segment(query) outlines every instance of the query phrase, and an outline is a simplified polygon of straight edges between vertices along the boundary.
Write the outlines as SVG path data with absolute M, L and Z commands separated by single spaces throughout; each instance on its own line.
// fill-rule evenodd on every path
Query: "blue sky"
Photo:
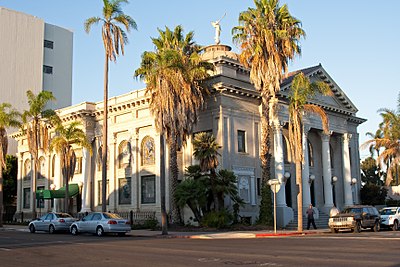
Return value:
M 400 91 L 398 79 L 400 73 L 398 66 L 400 55 L 397 49 L 400 42 L 400 21 L 398 17 L 400 9 L 400 0 L 368 1 L 362 0 L 285 0 L 281 0 L 282 4 L 287 3 L 292 14 L 302 21 L 307 37 L 302 42 L 302 56 L 296 59 L 290 66 L 290 70 L 312 66 L 321 63 L 325 69 L 358 108 L 358 116 L 369 120 L 359 127 L 360 143 L 366 140 L 365 133 L 369 131 L 374 133 L 380 120 L 377 110 L 384 107 L 395 109 L 397 105 L 397 98 Z M 128 35 L 130 42 L 126 47 L 125 56 L 118 58 L 117 63 L 110 65 L 109 96 L 116 96 L 137 89 L 143 88 L 144 84 L 134 79 L 133 74 L 140 63 L 142 52 L 154 50 L 150 37 L 158 37 L 157 28 L 172 27 L 182 25 L 186 32 L 194 30 L 197 43 L 204 45 L 212 44 L 215 31 L 210 23 L 226 15 L 221 22 L 221 43 L 231 45 L 234 51 L 238 52 L 237 47 L 232 43 L 231 28 L 237 25 L 238 14 L 254 4 L 252 0 L 204 0 L 200 1 L 180 0 L 157 1 L 130 0 L 129 4 L 123 6 L 124 12 L 134 18 L 138 26 L 138 31 L 133 31 Z M 103 97 L 103 75 L 104 53 L 100 33 L 100 26 L 95 26 L 89 35 L 84 32 L 83 23 L 86 18 L 101 15 L 102 0 L 0 0 L 0 6 L 12 9 L 39 17 L 50 23 L 72 30 L 74 35 L 73 82 L 73 104 L 88 101 L 101 101 Z M 368 155 L 368 151 L 360 151 L 362 157 Z

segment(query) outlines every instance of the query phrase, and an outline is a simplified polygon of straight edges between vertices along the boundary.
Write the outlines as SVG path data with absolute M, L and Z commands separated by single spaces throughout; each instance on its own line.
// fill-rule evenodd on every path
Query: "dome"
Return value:
M 213 45 L 210 45 L 205 47 L 205 51 L 202 55 L 202 59 L 207 61 L 213 59 L 223 56 L 226 57 L 236 60 L 239 60 L 238 55 L 235 53 L 231 51 L 231 47 L 227 45 L 224 45 L 217 44 Z

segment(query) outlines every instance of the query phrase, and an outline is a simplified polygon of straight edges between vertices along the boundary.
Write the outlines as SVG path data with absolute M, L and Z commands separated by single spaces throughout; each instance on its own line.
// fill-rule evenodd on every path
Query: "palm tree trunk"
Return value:
M 170 151 L 169 157 L 170 159 L 169 166 L 171 170 L 171 180 L 170 195 L 171 207 L 172 221 L 175 223 L 181 223 L 181 217 L 179 213 L 179 209 L 177 203 L 176 205 L 175 196 L 175 192 L 178 185 L 178 172 L 179 174 L 177 159 L 177 153 L 176 148 L 177 144 L 176 139 L 175 130 L 172 130 L 171 133 L 168 143 Z
M 160 196 L 161 216 L 161 221 L 162 235 L 168 235 L 167 224 L 166 202 L 166 198 L 165 194 L 166 190 L 165 179 L 165 161 L 164 140 L 164 135 L 160 135 L 160 192 L 161 190 Z
M 213 167 L 210 171 L 210 178 L 211 186 L 213 197 L 215 209 L 215 211 L 219 212 L 220 211 L 220 207 L 218 199 L 218 197 L 216 189 L 216 172 L 214 168 Z
M 105 55 L 104 76 L 104 96 L 103 119 L 103 125 L 102 132 L 103 136 L 102 141 L 102 211 L 106 213 L 107 205 L 106 201 L 107 197 L 107 150 L 108 128 L 108 72 L 109 62 L 108 58 L 107 53 L 107 51 Z
M 32 196 L 33 200 L 32 207 L 32 219 L 34 219 L 37 217 L 36 214 L 36 202 L 37 204 L 36 195 L 36 190 L 37 172 L 37 168 L 36 163 L 37 159 L 33 158 L 32 159 L 32 163 L 33 161 L 32 167 L 33 167 L 31 172 L 32 176 L 31 178 L 32 180 Z
M 262 106 L 261 127 L 261 147 L 260 156 L 262 171 L 262 197 L 260 206 L 259 217 L 259 222 L 263 224 L 272 225 L 273 220 L 272 219 L 272 206 L 271 191 L 268 187 L 267 182 L 270 178 L 271 161 L 270 144 L 271 133 L 269 125 L 269 105 L 264 103 L 269 103 L 269 98 L 262 102 Z
M 1 162 L 0 163 L 0 227 L 3 227 L 3 207 L 4 203 L 3 194 L 3 166 Z
M 296 160 L 295 166 L 296 170 L 296 184 L 298 187 L 297 203 L 298 215 L 298 232 L 302 232 L 303 230 L 303 219 L 302 200 L 303 202 L 302 193 L 302 174 L 301 161 L 297 159 Z

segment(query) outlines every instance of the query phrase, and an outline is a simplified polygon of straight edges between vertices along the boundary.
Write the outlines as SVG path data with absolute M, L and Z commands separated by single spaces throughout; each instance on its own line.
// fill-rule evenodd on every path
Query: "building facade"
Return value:
M 45 23 L 42 19 L 26 14 L 0 7 L 0 56 L 2 60 L 0 62 L 0 81 L 1 103 L 5 102 L 9 103 L 20 112 L 28 108 L 26 91 L 30 90 L 34 93 L 37 94 L 43 90 L 52 92 L 58 101 L 49 104 L 49 108 L 56 109 L 70 106 L 72 102 L 72 65 L 73 33 L 70 31 L 57 26 Z M 16 154 L 16 146 L 15 142 L 11 142 L 9 150 L 9 154 Z
M 259 213 L 261 179 L 260 144 L 261 131 L 260 122 L 260 95 L 249 81 L 249 71 L 240 64 L 236 54 L 230 51 L 230 47 L 223 45 L 212 45 L 207 47 L 203 57 L 215 65 L 215 70 L 209 82 L 212 88 L 212 94 L 207 101 L 207 108 L 201 113 L 195 132 L 211 132 L 222 147 L 220 151 L 220 168 L 231 170 L 236 174 L 238 191 L 245 204 L 240 210 L 240 215 L 254 222 Z M 322 124 L 318 117 L 306 116 L 305 122 L 304 139 L 305 162 L 303 166 L 303 207 L 313 204 L 319 213 L 327 213 L 334 204 L 339 208 L 359 202 L 360 176 L 357 126 L 366 120 L 356 117 L 357 109 L 320 64 L 301 71 L 313 81 L 320 80 L 327 82 L 332 90 L 332 96 L 318 95 L 313 102 L 324 108 L 329 117 L 330 127 L 330 135 L 322 134 Z M 160 136 L 154 126 L 154 120 L 149 109 L 149 97 L 145 95 L 145 90 L 139 90 L 109 99 L 109 129 L 107 178 L 107 211 L 155 211 L 160 218 Z M 87 102 L 58 110 L 60 116 L 66 124 L 71 121 L 80 120 L 83 124 L 83 128 L 92 144 L 93 154 L 76 146 L 77 164 L 72 183 L 79 185 L 79 195 L 73 199 L 74 212 L 87 212 L 101 209 L 101 159 L 102 102 L 94 103 Z M 273 154 L 274 169 L 271 176 L 279 179 L 281 185 L 277 195 L 277 213 L 279 226 L 285 226 L 294 220 L 297 207 L 294 163 L 289 154 L 289 147 L 287 127 L 288 118 L 288 93 L 295 71 L 283 81 L 278 97 L 278 109 L 277 118 L 270 122 L 273 129 L 273 140 L 271 150 Z M 17 132 L 14 136 L 18 141 L 18 199 L 17 214 L 22 212 L 27 215 L 31 212 L 31 192 L 32 180 L 30 157 L 25 136 Z M 56 190 L 63 186 L 58 155 L 53 152 L 41 151 L 40 162 L 41 177 L 37 182 L 37 189 Z M 188 141 L 178 153 L 179 179 L 184 179 L 184 171 L 186 167 L 197 163 L 192 156 L 193 150 L 190 137 Z M 62 208 L 62 199 L 49 200 L 37 204 L 37 209 L 49 210 Z M 183 216 L 186 223 L 193 223 L 191 214 L 187 210 Z M 166 185 L 169 189 L 168 156 L 166 162 Z M 166 194 L 168 210 L 170 195 L 168 189 Z M 230 208 L 230 202 L 228 198 L 225 202 Z

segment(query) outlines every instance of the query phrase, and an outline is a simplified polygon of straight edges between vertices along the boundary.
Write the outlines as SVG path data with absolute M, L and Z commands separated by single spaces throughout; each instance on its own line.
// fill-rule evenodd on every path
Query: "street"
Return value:
M 206 240 L 182 238 L 138 237 L 130 235 L 124 237 L 110 236 L 100 237 L 89 235 L 72 236 L 68 234 L 60 234 L 50 235 L 46 233 L 31 234 L 26 232 L 14 231 L 1 231 L 0 236 L 0 248 L 1 266 L 138 266 L 303 266 L 400 266 L 400 260 L 397 253 L 400 248 L 400 232 L 384 231 L 378 233 L 364 232 L 357 234 L 347 233 L 331 234 L 327 233 L 323 234 L 306 236 L 241 239 L 216 239 Z

